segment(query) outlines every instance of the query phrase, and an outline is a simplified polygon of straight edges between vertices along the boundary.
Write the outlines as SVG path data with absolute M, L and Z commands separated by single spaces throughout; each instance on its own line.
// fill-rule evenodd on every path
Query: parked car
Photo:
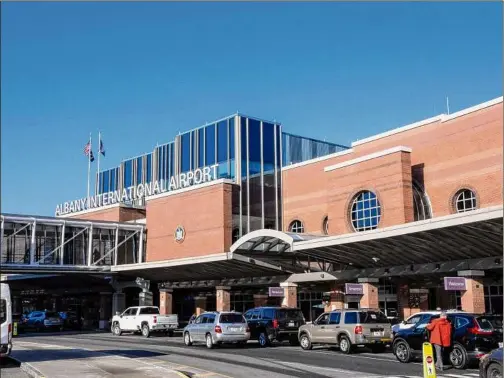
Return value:
M 209 349 L 216 345 L 226 343 L 236 343 L 241 346 L 245 345 L 250 338 L 250 330 L 246 320 L 240 312 L 205 312 L 197 317 L 194 322 L 187 325 L 183 331 L 183 338 L 186 346 L 190 346 L 195 342 L 204 342 Z
M 2 283 L 0 285 L 0 332 L 0 357 L 4 357 L 10 355 L 12 348 L 12 305 L 11 301 L 10 288 L 8 284 Z
M 486 319 L 484 315 L 480 315 L 465 313 L 447 313 L 447 319 L 452 323 L 452 346 L 449 351 L 449 359 L 454 368 L 459 369 L 464 369 L 470 364 L 476 362 L 486 353 L 498 347 L 499 337 L 494 330 L 490 322 Z M 440 315 L 436 314 L 425 316 L 411 328 L 399 330 L 394 336 L 393 345 L 393 350 L 394 354 L 399 361 L 404 363 L 408 363 L 415 357 L 421 356 L 423 342 L 428 341 L 429 336 L 425 326 Z
M 502 365 L 503 361 L 503 348 L 501 347 L 498 349 L 494 350 L 490 353 L 485 355 L 480 359 L 479 368 L 479 378 L 501 378 L 503 373 L 503 369 Z
M 144 337 L 149 337 L 154 332 L 164 332 L 170 336 L 172 336 L 175 329 L 178 328 L 178 315 L 174 314 L 168 315 L 160 315 L 159 308 L 154 306 L 138 306 L 128 308 L 121 314 L 117 314 L 112 318 L 111 325 L 111 330 L 114 335 L 119 336 L 124 332 L 141 332 Z
M 501 315 L 489 314 L 491 315 L 484 315 L 487 319 L 492 325 L 496 333 L 500 335 L 501 342 L 502 342 L 503 336 L 503 316 Z
M 69 329 L 78 330 L 82 329 L 83 322 L 76 312 L 72 311 L 67 311 L 69 312 L 59 312 L 60 316 L 63 321 L 63 327 Z
M 251 339 L 257 339 L 261 347 L 269 346 L 273 341 L 289 341 L 291 345 L 298 345 L 298 328 L 306 323 L 302 312 L 299 308 L 276 307 L 257 307 L 246 312 L 245 317 L 250 328 Z
M 425 317 L 435 315 L 440 315 L 442 311 L 440 310 L 431 310 L 427 311 L 424 311 L 416 313 L 408 317 L 407 319 L 397 323 L 392 326 L 392 332 L 393 334 L 397 333 L 400 329 L 404 329 L 411 328 Z M 447 310 L 446 313 L 464 313 L 464 311 L 458 310 Z
M 384 350 L 387 344 L 390 344 L 392 340 L 391 333 L 391 326 L 386 316 L 378 309 L 345 309 L 341 310 L 336 310 L 322 314 L 311 324 L 302 325 L 299 330 L 299 341 L 302 349 L 307 350 L 311 349 L 314 344 L 326 344 L 339 346 L 341 352 L 348 354 L 352 352 L 356 346 L 368 346 L 375 352 L 380 352 Z
M 63 322 L 58 312 L 45 310 L 43 311 L 33 311 L 29 313 L 24 324 L 26 328 L 35 328 L 36 330 L 51 329 L 55 329 L 62 330 Z

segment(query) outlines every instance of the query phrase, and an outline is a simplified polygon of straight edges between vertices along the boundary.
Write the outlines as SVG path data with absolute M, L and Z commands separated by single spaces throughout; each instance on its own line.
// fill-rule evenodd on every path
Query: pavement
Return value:
M 30 377 L 21 369 L 19 362 L 10 358 L 0 358 L 0 376 L 3 378 L 26 378 Z
M 365 350 L 349 355 L 342 355 L 338 350 L 319 347 L 309 351 L 304 351 L 299 347 L 280 345 L 269 348 L 260 348 L 256 342 L 250 342 L 244 347 L 224 346 L 209 350 L 203 345 L 185 346 L 181 337 L 154 336 L 147 339 L 137 335 L 114 336 L 108 333 L 62 333 L 64 334 L 23 335 L 14 339 L 14 347 L 12 356 L 22 362 L 21 367 L 32 377 L 111 377 L 115 376 L 128 377 L 178 377 L 211 378 L 226 377 L 241 378 L 268 377 L 323 378 L 346 378 L 350 375 L 363 378 L 423 378 L 422 364 L 418 363 L 403 364 L 398 362 L 391 353 L 374 354 Z M 478 377 L 478 370 L 470 369 L 462 371 L 451 369 L 437 375 L 440 377 L 461 378 Z

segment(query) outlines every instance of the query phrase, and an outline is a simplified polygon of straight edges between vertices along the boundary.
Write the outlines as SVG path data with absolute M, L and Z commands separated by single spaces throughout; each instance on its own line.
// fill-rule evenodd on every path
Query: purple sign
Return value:
M 352 295 L 363 295 L 364 293 L 363 286 L 362 284 L 350 283 L 346 283 L 345 286 L 345 294 Z
M 463 291 L 467 290 L 466 287 L 466 279 L 463 277 L 444 277 L 444 286 L 445 290 L 450 291 Z
M 269 287 L 269 296 L 272 297 L 284 297 L 284 289 L 281 287 Z

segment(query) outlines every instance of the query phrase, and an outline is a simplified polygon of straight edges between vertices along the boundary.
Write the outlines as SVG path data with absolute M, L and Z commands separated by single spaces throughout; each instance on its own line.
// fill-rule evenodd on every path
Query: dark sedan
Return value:
M 494 350 L 490 353 L 485 355 L 480 359 L 479 370 L 479 374 L 480 378 L 502 378 L 502 374 L 503 368 L 502 369 L 503 353 L 503 347 L 498 349 Z

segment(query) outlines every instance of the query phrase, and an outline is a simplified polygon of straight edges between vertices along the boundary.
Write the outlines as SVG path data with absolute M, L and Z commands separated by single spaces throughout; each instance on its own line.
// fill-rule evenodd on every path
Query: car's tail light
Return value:
M 10 322 L 8 325 L 8 333 L 11 333 L 12 331 L 12 325 Z
M 357 334 L 361 334 L 363 333 L 363 329 L 362 326 L 358 325 L 359 326 L 355 326 L 354 331 L 354 332 L 357 336 Z
M 216 325 L 214 329 L 215 333 L 222 333 L 222 328 L 218 325 Z
M 480 328 L 478 323 L 477 323 L 476 319 L 473 319 L 473 327 L 469 328 L 468 327 L 468 332 L 474 335 L 491 335 L 493 334 L 493 330 L 485 330 Z
M 250 328 L 248 325 L 246 328 L 246 332 L 249 333 L 250 333 Z
M 278 320 L 277 319 L 273 319 L 272 324 L 273 324 L 273 328 L 278 328 L 279 326 Z
M 153 316 L 153 323 L 156 324 L 157 324 L 157 316 Z

